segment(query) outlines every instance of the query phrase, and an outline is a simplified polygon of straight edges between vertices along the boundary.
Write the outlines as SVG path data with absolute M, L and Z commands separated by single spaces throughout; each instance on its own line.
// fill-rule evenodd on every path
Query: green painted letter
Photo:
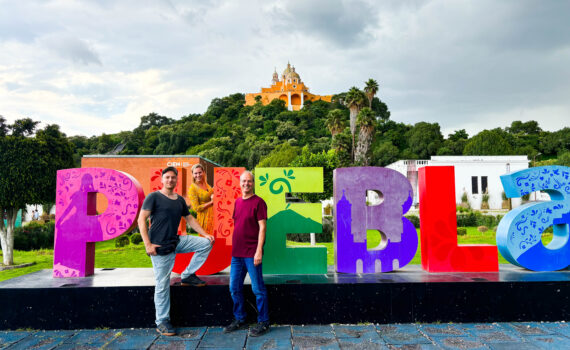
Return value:
M 291 233 L 322 233 L 322 215 L 320 203 L 287 203 L 285 199 L 285 193 L 317 193 L 323 191 L 323 168 L 311 167 L 303 168 L 255 168 L 255 191 L 257 195 L 264 199 L 268 207 L 267 232 L 263 260 L 263 273 L 268 274 L 323 274 L 327 272 L 327 252 L 325 247 L 286 247 L 286 234 Z

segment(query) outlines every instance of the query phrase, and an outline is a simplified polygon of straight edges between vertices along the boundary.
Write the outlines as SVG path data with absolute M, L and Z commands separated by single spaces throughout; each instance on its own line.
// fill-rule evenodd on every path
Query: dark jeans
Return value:
M 246 273 L 249 273 L 253 292 L 256 297 L 256 301 L 258 314 L 258 322 L 269 322 L 267 294 L 263 279 L 262 265 L 255 266 L 252 258 L 246 258 L 232 257 L 231 263 L 230 280 L 230 291 L 233 301 L 233 311 L 235 319 L 241 321 L 245 321 L 246 315 L 244 308 L 243 285 Z

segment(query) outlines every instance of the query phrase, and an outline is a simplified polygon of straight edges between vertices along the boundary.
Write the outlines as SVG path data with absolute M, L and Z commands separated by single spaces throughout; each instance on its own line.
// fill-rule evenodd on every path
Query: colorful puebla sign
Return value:
M 457 234 L 453 167 L 427 166 L 419 170 L 420 218 L 422 268 L 429 272 L 460 271 L 498 271 L 498 250 L 510 263 L 535 271 L 562 270 L 570 265 L 569 223 L 570 219 L 570 167 L 550 166 L 528 169 L 501 176 L 507 197 L 520 197 L 530 192 L 541 190 L 551 195 L 551 201 L 526 204 L 511 211 L 501 221 L 497 230 L 497 245 L 457 245 Z M 412 189 L 408 180 L 396 171 L 386 168 L 359 167 L 335 169 L 334 174 L 335 270 L 346 273 L 373 273 L 397 270 L 408 264 L 417 251 L 418 239 L 415 228 L 404 216 L 412 203 Z M 128 174 L 116 170 L 101 168 L 62 169 L 57 175 L 56 224 L 54 255 L 54 277 L 82 277 L 94 274 L 94 242 L 112 239 L 134 228 L 144 193 L 138 181 Z M 323 168 L 256 168 L 256 193 L 268 203 L 267 234 L 263 264 L 266 274 L 326 274 L 326 247 L 286 247 L 287 233 L 322 233 L 321 203 L 288 203 L 284 195 L 288 193 L 323 192 Z M 240 194 L 238 177 L 244 168 L 215 168 L 214 231 L 216 243 L 207 261 L 198 273 L 202 275 L 216 273 L 230 266 L 233 203 Z M 372 230 L 382 235 L 382 242 L 374 249 L 367 249 L 367 232 Z M 383 193 L 383 201 L 378 205 L 369 205 L 366 201 L 367 189 Z M 106 210 L 98 215 L 96 211 L 96 192 L 104 195 L 108 202 Z M 540 240 L 542 232 L 553 225 L 554 239 L 545 247 Z M 180 255 L 173 270 L 182 271 L 192 255 Z M 185 234 L 185 225 L 181 225 L 180 234 Z

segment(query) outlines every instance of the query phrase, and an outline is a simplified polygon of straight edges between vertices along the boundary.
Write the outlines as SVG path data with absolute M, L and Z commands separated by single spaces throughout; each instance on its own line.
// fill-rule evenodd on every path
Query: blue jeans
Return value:
M 158 325 L 165 321 L 170 321 L 169 312 L 170 314 L 170 275 L 175 262 L 176 253 L 184 253 L 195 252 L 190 263 L 182 273 L 180 278 L 185 278 L 196 272 L 203 264 L 207 258 L 212 248 L 209 240 L 205 238 L 191 235 L 180 236 L 180 240 L 176 248 L 175 252 L 167 255 L 162 255 L 151 256 L 156 285 L 155 288 L 154 300 L 156 313 L 156 324 Z
M 243 285 L 246 273 L 249 273 L 252 286 L 252 290 L 256 298 L 256 302 L 258 314 L 258 322 L 269 322 L 267 293 L 263 279 L 262 268 L 262 264 L 255 266 L 253 258 L 246 258 L 232 257 L 230 275 L 230 291 L 233 302 L 233 313 L 236 320 L 245 321 L 246 315 L 244 308 Z

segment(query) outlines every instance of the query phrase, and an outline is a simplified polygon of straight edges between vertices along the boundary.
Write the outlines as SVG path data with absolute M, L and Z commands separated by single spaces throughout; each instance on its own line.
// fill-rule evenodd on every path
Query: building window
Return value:
M 479 193 L 478 188 L 478 180 L 477 176 L 472 176 L 472 194 L 477 194 Z
M 488 189 L 488 177 L 486 176 L 482 176 L 481 179 L 481 192 L 483 193 L 487 193 Z

